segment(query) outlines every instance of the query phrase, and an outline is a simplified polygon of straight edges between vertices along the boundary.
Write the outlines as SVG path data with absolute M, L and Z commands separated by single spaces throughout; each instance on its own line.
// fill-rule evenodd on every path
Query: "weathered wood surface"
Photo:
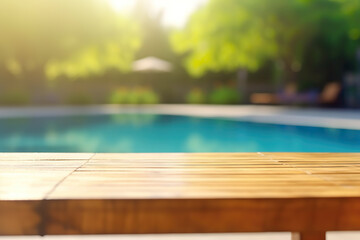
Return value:
M 243 232 L 284 231 L 301 232 L 301 234 L 294 234 L 294 238 L 313 239 L 325 236 L 324 231 L 349 230 L 360 230 L 360 153 L 208 153 L 192 154 L 172 153 L 150 154 L 106 154 L 0 153 L 0 235 L 64 234 L 168 233 Z

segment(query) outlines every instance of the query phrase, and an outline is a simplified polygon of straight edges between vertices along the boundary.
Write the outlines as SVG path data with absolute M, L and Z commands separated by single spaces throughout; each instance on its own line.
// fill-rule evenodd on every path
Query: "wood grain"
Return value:
M 46 202 L 47 218 L 48 222 L 46 232 L 50 234 L 91 234 L 104 233 L 108 234 L 153 233 L 206 233 L 235 232 L 263 232 L 282 231 L 303 232 L 347 230 L 360 229 L 360 223 L 358 217 L 360 213 L 360 199 L 329 199 L 323 198 L 321 199 L 197 199 L 188 199 L 116 200 L 52 200 Z
M 142 233 L 186 233 L 287 231 L 300 232 L 304 239 L 312 239 L 311 233 L 344 230 L 360 230 L 360 153 L 208 153 L 186 154 L 182 153 L 120 154 L 44 154 L 8 154 L 0 154 L 0 225 L 13 214 L 12 227 L 0 228 L 0 234 L 67 234 Z M 25 227 L 15 220 L 23 217 L 20 212 L 24 213 L 28 220 Z
M 41 214 L 39 214 L 40 206 L 40 202 L 36 201 L 0 201 L 0 235 L 38 235 L 41 222 Z
M 40 235 L 44 233 L 43 218 L 44 212 L 43 203 L 47 196 L 54 190 L 58 184 L 79 167 L 91 158 L 95 154 L 43 153 L 0 153 L 0 235 Z

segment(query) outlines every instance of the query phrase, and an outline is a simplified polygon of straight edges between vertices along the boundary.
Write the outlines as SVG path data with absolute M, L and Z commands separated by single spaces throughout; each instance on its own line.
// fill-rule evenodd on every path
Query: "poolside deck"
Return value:
M 360 130 L 360 111 L 348 109 L 330 109 L 271 106 L 241 105 L 211 105 L 167 104 L 157 104 L 155 105 L 102 105 L 80 106 L 69 106 L 15 107 L 0 107 L 0 118 L 19 117 L 59 116 L 76 115 L 81 114 L 88 115 L 130 113 L 137 113 L 160 114 L 188 116 L 205 117 L 218 117 L 231 119 L 265 123 L 270 123 L 290 125 L 311 126 L 334 128 L 353 129 Z
M 228 232 L 263 232 L 284 231 L 313 233 L 343 230 L 360 230 L 360 158 L 360 153 L 205 153 L 194 154 L 172 153 L 151 154 L 23 153 L 0 153 L 0 235 L 97 234 L 158 233 L 205 233 Z

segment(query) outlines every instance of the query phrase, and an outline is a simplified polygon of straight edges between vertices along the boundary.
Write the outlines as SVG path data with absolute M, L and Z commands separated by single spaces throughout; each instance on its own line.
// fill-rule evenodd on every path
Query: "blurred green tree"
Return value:
M 354 26 L 358 25 L 359 21 L 354 18 L 349 17 L 345 10 L 352 0 L 311 0 L 308 7 L 314 12 L 309 18 L 310 23 L 314 29 L 313 34 L 309 37 L 302 55 L 301 71 L 298 75 L 300 87 L 304 89 L 312 87 L 322 88 L 329 82 L 339 82 L 343 79 L 346 72 L 354 70 L 355 64 L 355 53 L 358 42 L 353 33 Z
M 109 68 L 124 70 L 129 69 L 135 52 L 140 44 L 140 39 L 137 26 L 114 11 L 105 1 L 97 0 L 79 0 L 75 1 L 65 0 L 50 1 L 46 0 L 27 1 L 17 0 L 0 1 L 0 29 L 1 33 L 0 44 L 0 60 L 10 72 L 16 75 L 25 77 L 31 83 L 45 79 L 45 74 L 48 78 L 53 79 L 62 74 L 74 78 L 102 72 Z
M 291 0 L 287 1 L 281 0 L 212 0 L 193 15 L 185 28 L 177 31 L 172 36 L 172 43 L 175 50 L 186 55 L 185 65 L 190 73 L 197 78 L 209 71 L 234 71 L 240 68 L 255 71 L 259 69 L 266 60 L 272 59 L 282 74 L 278 75 L 287 83 L 298 81 L 299 72 L 311 72 L 315 75 L 320 74 L 323 79 L 332 74 L 322 74 L 328 70 L 322 63 L 325 58 L 326 64 L 330 64 L 338 69 L 337 73 L 343 73 L 345 63 L 353 52 L 348 32 L 350 25 L 341 8 L 342 4 L 347 3 L 354 0 Z M 317 65 L 311 65 L 306 63 L 315 61 Z
M 352 39 L 359 42 L 360 40 L 360 1 L 356 0 L 336 0 L 340 3 L 341 3 L 342 8 L 341 6 L 342 13 L 344 13 L 349 19 L 351 28 L 350 29 L 349 34 L 351 38 Z
M 262 19 L 255 17 L 254 9 L 255 5 L 261 5 L 256 1 L 246 0 L 242 1 L 232 0 L 210 0 L 210 2 L 194 14 L 185 28 L 174 32 L 171 39 L 175 50 L 180 53 L 189 53 L 185 63 L 188 70 L 193 76 L 198 77 L 204 74 L 208 71 L 215 71 L 226 70 L 231 71 L 236 69 L 242 67 L 252 70 L 257 70 L 261 64 L 262 60 L 275 54 L 276 50 L 275 33 L 273 29 L 267 27 Z

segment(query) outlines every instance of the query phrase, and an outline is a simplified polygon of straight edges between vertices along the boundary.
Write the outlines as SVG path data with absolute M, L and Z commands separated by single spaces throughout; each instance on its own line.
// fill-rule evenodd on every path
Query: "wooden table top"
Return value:
M 0 153 L 0 234 L 65 234 L 88 233 L 151 233 L 176 232 L 294 231 L 313 230 L 353 230 L 360 229 L 360 222 L 356 214 L 360 217 L 360 153 L 198 153 L 194 154 L 174 153 L 128 154 L 82 153 Z M 296 215 L 297 221 L 291 220 Z M 212 218 L 209 224 L 208 218 Z

